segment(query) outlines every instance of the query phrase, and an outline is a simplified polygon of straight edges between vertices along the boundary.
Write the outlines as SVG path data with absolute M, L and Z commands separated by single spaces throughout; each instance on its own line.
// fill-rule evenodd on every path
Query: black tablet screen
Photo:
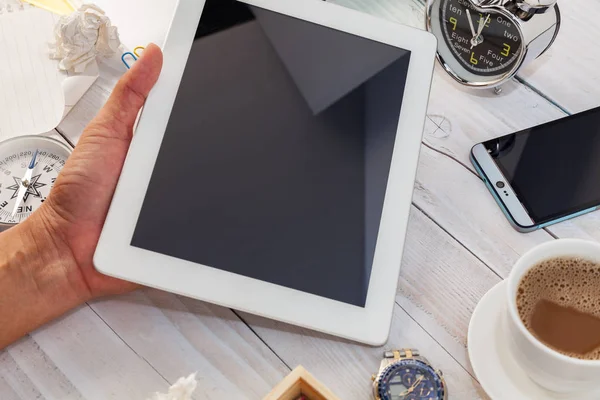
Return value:
M 229 0 L 207 0 L 131 242 L 133 246 L 363 307 L 365 303 L 381 214 L 410 56 L 410 52 L 322 26 Z

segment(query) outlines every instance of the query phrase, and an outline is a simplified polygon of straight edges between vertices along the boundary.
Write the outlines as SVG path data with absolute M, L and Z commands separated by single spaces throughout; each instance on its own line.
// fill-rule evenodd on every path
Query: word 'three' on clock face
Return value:
M 439 15 L 443 38 L 454 55 L 466 69 L 477 75 L 486 76 L 502 75 L 510 71 L 519 58 L 522 45 L 522 39 L 518 28 L 513 21 L 503 15 L 492 10 L 488 13 L 481 13 L 475 9 L 469 0 L 441 0 L 440 5 L 440 11 Z

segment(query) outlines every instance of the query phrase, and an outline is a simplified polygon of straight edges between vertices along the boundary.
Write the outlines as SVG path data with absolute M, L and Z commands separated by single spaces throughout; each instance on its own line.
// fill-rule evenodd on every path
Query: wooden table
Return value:
M 439 67 L 435 71 L 390 338 L 385 348 L 415 347 L 445 372 L 452 399 L 462 400 L 486 398 L 471 369 L 466 350 L 466 333 L 472 310 L 486 291 L 506 277 L 517 258 L 533 246 L 562 236 L 600 240 L 600 213 L 594 213 L 529 234 L 519 234 L 511 228 L 469 162 L 468 153 L 474 143 L 597 106 L 600 101 L 600 72 L 597 40 L 600 36 L 600 2 L 587 0 L 559 0 L 563 17 L 562 29 L 552 49 L 505 85 L 499 97 L 490 91 L 472 91 L 456 85 Z M 377 370 L 383 349 L 359 345 L 318 333 L 163 292 L 148 289 L 125 295 L 91 302 L 35 332 L 0 353 L 0 399 L 144 399 L 155 391 L 164 391 L 180 377 L 198 371 L 199 385 L 194 399 L 260 399 L 300 363 L 342 399 L 370 399 L 370 375 Z M 123 69 L 104 66 L 101 78 L 56 131 L 75 144 L 82 129 L 103 104 Z M 421 0 L 337 0 L 341 4 L 384 18 L 422 27 L 424 6 Z

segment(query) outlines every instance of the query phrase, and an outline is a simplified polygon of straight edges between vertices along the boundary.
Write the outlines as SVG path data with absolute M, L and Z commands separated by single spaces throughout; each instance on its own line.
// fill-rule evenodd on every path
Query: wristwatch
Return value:
M 446 385 L 441 371 L 433 368 L 426 358 L 422 357 L 417 349 L 399 349 L 401 350 L 386 351 L 377 374 L 372 375 L 374 395 L 376 400 L 448 400 L 448 395 Z

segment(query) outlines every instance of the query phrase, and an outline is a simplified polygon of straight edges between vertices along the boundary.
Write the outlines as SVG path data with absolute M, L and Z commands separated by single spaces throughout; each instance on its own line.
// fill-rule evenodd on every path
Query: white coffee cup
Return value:
M 542 387 L 551 391 L 564 394 L 588 394 L 600 389 L 600 360 L 583 360 L 566 356 L 546 346 L 532 335 L 526 328 L 520 318 L 517 310 L 516 299 L 517 290 L 521 279 L 528 270 L 545 260 L 558 257 L 578 257 L 600 263 L 600 244 L 588 241 L 575 239 L 559 239 L 537 246 L 522 256 L 513 267 L 508 279 L 508 311 L 505 320 L 505 328 L 509 337 L 510 350 L 517 362 L 531 379 Z

